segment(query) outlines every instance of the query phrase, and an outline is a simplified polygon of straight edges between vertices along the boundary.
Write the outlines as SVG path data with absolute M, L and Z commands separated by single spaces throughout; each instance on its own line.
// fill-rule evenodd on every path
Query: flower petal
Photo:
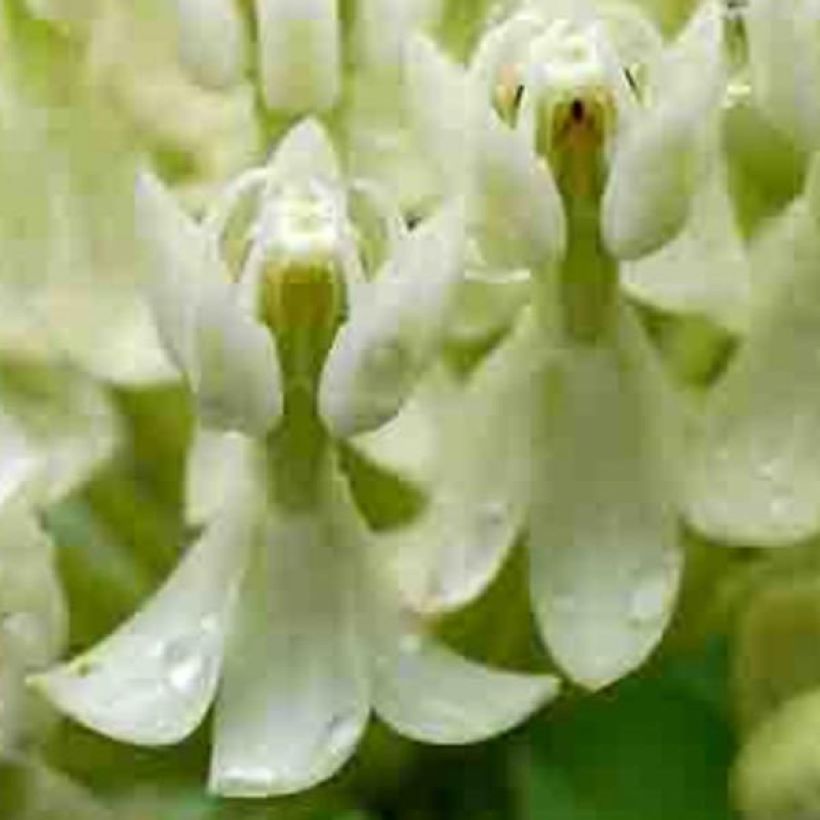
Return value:
M 820 228 L 803 199 L 787 214 L 766 241 L 767 262 L 772 266 L 772 282 L 762 282 L 760 297 L 753 312 L 748 337 L 708 399 L 689 473 L 687 512 L 692 525 L 713 537 L 739 544 L 783 545 L 809 536 L 820 531 L 820 455 L 817 432 L 820 421 L 819 369 L 820 323 L 816 300 L 820 299 L 817 261 L 820 256 Z
M 726 169 L 716 150 L 712 169 L 694 192 L 691 216 L 679 235 L 655 253 L 623 266 L 621 270 L 621 282 L 630 296 L 661 310 L 705 317 L 736 334 L 741 334 L 747 327 L 751 287 L 749 262 L 728 189 Z
M 532 466 L 531 417 L 541 341 L 529 310 L 521 318 L 517 326 L 450 400 L 445 411 L 439 411 L 438 474 L 433 482 L 429 505 L 421 517 L 387 537 L 399 554 L 398 580 L 416 610 L 426 612 L 449 610 L 463 605 L 478 596 L 494 578 L 520 530 L 529 501 L 529 483 Z
M 724 86 L 721 19 L 718 4 L 707 3 L 702 6 L 665 58 L 650 91 L 657 100 L 647 111 L 637 113 L 624 127 L 623 136 L 617 142 L 602 205 L 602 229 L 608 249 L 619 259 L 632 259 L 651 253 L 678 233 L 687 219 L 699 172 L 701 133 L 709 131 L 710 121 L 717 113 Z
M 446 316 L 452 305 L 462 271 L 462 218 L 457 205 L 444 208 L 399 242 L 395 252 L 363 296 L 363 302 L 338 333 L 325 365 L 319 389 L 319 405 L 322 418 L 334 435 L 345 437 L 377 427 L 395 415 L 437 352 L 445 331 Z
M 554 676 L 503 671 L 468 660 L 426 635 L 418 625 L 399 612 L 389 594 L 388 579 L 379 577 L 375 566 L 370 580 L 373 585 L 370 599 L 374 608 L 368 619 L 372 644 L 371 668 L 374 707 L 379 717 L 400 734 L 411 739 L 434 744 L 463 744 L 481 741 L 505 732 L 524 720 L 557 695 L 559 682 Z
M 181 564 L 162 588 L 137 614 L 106 639 L 71 662 L 33 678 L 32 683 L 60 710 L 92 729 L 122 741 L 143 745 L 165 745 L 180 741 L 199 725 L 214 696 L 220 671 L 225 632 L 236 594 L 250 532 L 246 515 L 217 520 L 198 543 L 189 549 Z
M 265 102 L 270 109 L 291 113 L 301 113 L 327 110 L 336 103 L 340 89 L 341 56 L 340 51 L 340 26 L 337 0 L 255 0 L 259 37 L 259 63 L 260 81 Z
M 285 181 L 321 180 L 333 188 L 342 188 L 343 179 L 336 150 L 328 132 L 317 119 L 309 118 L 303 120 L 287 132 L 274 150 L 271 161 L 271 170 L 276 177 Z
M 356 562 L 334 517 L 333 500 L 324 499 L 323 507 L 303 510 L 271 509 L 264 537 L 245 576 L 235 627 L 229 639 L 224 680 L 217 706 L 210 788 L 214 793 L 236 797 L 257 797 L 287 794 L 306 789 L 332 776 L 354 751 L 369 715 L 368 687 L 354 611 Z
M 178 19 L 180 57 L 193 78 L 207 88 L 222 89 L 230 87 L 240 81 L 247 58 L 247 36 L 241 12 L 234 0 L 176 0 L 176 11 Z
M 281 375 L 273 335 L 240 307 L 236 291 L 229 282 L 215 242 L 188 217 L 156 178 L 143 173 L 137 184 L 137 207 L 147 248 L 151 253 L 154 276 L 152 303 L 160 334 L 175 362 L 186 374 L 197 398 L 199 412 L 204 423 L 219 429 L 233 429 L 252 434 L 263 434 L 274 426 L 282 412 Z
M 639 665 L 658 642 L 670 616 L 681 569 L 675 512 L 670 502 L 674 490 L 666 462 L 678 431 L 668 425 L 671 417 L 658 365 L 630 315 L 624 315 L 612 338 L 604 338 L 598 346 L 567 348 L 550 370 L 541 426 L 533 447 L 539 455 L 533 487 L 533 505 L 530 523 L 531 595 L 540 630 L 554 658 L 573 679 L 590 688 L 605 686 Z

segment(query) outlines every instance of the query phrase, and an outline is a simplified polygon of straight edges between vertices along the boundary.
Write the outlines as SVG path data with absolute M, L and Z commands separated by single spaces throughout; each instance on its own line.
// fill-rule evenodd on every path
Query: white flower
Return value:
M 679 407 L 640 325 L 618 292 L 618 261 L 652 252 L 677 234 L 685 222 L 697 178 L 699 132 L 720 102 L 723 78 L 719 14 L 707 5 L 671 48 L 661 48 L 644 21 L 621 23 L 612 39 L 600 19 L 578 11 L 553 16 L 550 4 L 528 8 L 487 33 L 465 79 L 420 40 L 409 52 L 415 82 L 417 120 L 445 179 L 466 193 L 469 227 L 488 268 L 531 271 L 531 306 L 520 313 L 512 332 L 472 375 L 441 437 L 441 463 L 426 516 L 395 537 L 402 552 L 429 550 L 428 573 L 404 573 L 405 586 L 416 607 L 429 612 L 458 606 L 476 596 L 492 579 L 522 526 L 529 532 L 531 598 L 540 630 L 555 660 L 575 680 L 591 688 L 605 685 L 638 665 L 658 642 L 671 613 L 682 565 L 677 529 Z M 629 54 L 627 31 L 645 43 L 646 78 L 641 80 L 642 65 L 622 67 L 618 53 Z M 455 144 L 464 133 L 469 137 L 459 156 Z
M 316 122 L 304 122 L 284 137 L 270 165 L 241 177 L 199 226 L 184 214 L 157 180 L 144 176 L 138 190 L 139 208 L 156 267 L 155 309 L 163 340 L 191 386 L 200 420 L 221 457 L 220 499 L 203 489 L 211 475 L 193 475 L 191 517 L 205 524 L 204 533 L 160 591 L 110 637 L 69 663 L 35 679 L 39 688 L 60 708 L 88 726 L 123 741 L 149 745 L 173 744 L 192 732 L 217 697 L 211 788 L 222 795 L 257 796 L 295 792 L 330 777 L 353 753 L 372 709 L 401 734 L 433 743 L 463 743 L 487 737 L 514 725 L 556 693 L 555 679 L 489 669 L 458 656 L 433 639 L 399 604 L 340 470 L 333 441 L 391 418 L 435 351 L 443 318 L 461 271 L 459 209 L 447 208 L 407 235 L 401 232 L 377 274 L 363 265 L 348 213 L 347 193 L 330 143 Z M 215 461 L 198 453 L 191 470 L 211 470 Z M 247 204 L 254 216 L 242 225 Z

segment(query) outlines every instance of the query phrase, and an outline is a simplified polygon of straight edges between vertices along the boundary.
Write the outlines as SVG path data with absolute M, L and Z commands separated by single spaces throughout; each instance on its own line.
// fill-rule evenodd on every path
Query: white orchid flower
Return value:
M 427 635 L 394 595 L 338 465 L 334 441 L 379 424 L 394 415 L 435 352 L 461 264 L 459 208 L 447 207 L 411 232 L 399 231 L 384 264 L 375 272 L 363 264 L 348 211 L 348 194 L 330 142 L 315 121 L 294 127 L 275 151 L 271 164 L 241 176 L 199 225 L 185 214 L 156 178 L 144 176 L 137 191 L 138 207 L 156 271 L 155 310 L 163 340 L 190 384 L 202 426 L 224 430 L 222 468 L 231 473 L 221 500 L 200 492 L 191 510 L 205 525 L 204 533 L 160 591 L 125 625 L 75 660 L 36 678 L 36 684 L 59 708 L 91 728 L 121 740 L 146 745 L 174 744 L 193 731 L 217 698 L 210 789 L 223 795 L 258 796 L 296 792 L 330 777 L 353 753 L 372 710 L 403 735 L 432 743 L 463 743 L 484 738 L 513 726 L 556 693 L 554 678 L 490 669 L 463 659 Z M 211 474 L 195 476 L 191 486 L 201 488 Z M 194 461 L 207 470 L 212 458 Z
M 682 567 L 677 521 L 678 407 L 643 331 L 618 291 L 618 261 L 649 253 L 677 235 L 686 220 L 696 183 L 699 132 L 719 103 L 723 73 L 718 9 L 707 5 L 671 47 L 648 52 L 646 80 L 629 79 L 619 58 L 630 41 L 621 35 L 611 39 L 599 18 L 575 11 L 554 15 L 555 3 L 529 7 L 487 33 L 466 79 L 422 41 L 410 50 L 418 125 L 453 186 L 466 192 L 469 228 L 484 260 L 500 271 L 530 269 L 532 305 L 520 314 L 513 331 L 472 375 L 441 443 L 441 466 L 426 516 L 395 536 L 401 552 L 429 551 L 426 573 L 404 573 L 409 598 L 422 611 L 448 610 L 472 599 L 490 582 L 522 527 L 529 531 L 530 590 L 539 628 L 555 660 L 573 679 L 590 688 L 605 685 L 637 666 L 657 643 L 670 616 Z M 641 22 L 636 30 L 640 41 L 652 43 L 651 27 Z M 452 104 L 447 114 L 433 100 L 446 99 Z M 453 141 L 467 135 L 459 158 Z

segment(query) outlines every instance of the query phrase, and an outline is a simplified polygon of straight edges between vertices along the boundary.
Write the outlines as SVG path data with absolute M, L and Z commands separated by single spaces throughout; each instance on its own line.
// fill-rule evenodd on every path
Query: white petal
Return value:
M 257 797 L 286 794 L 304 790 L 332 776 L 355 750 L 369 714 L 369 694 L 355 615 L 357 561 L 335 519 L 334 500 L 326 500 L 315 508 L 299 510 L 271 509 L 264 536 L 243 583 L 237 621 L 228 645 L 224 682 L 217 705 L 210 789 L 220 795 L 239 797 Z
M 518 535 L 529 501 L 529 485 L 532 466 L 531 414 L 535 398 L 533 390 L 538 384 L 540 349 L 544 344 L 534 324 L 534 317 L 527 311 L 513 332 L 473 374 L 466 386 L 459 386 L 444 411 L 439 410 L 438 475 L 433 481 L 429 505 L 421 517 L 387 538 L 399 551 L 398 580 L 416 610 L 427 612 L 446 610 L 461 606 L 478 596 L 494 578 Z
M 171 194 L 156 178 L 143 173 L 137 184 L 137 209 L 144 239 L 151 256 L 154 285 L 151 292 L 152 304 L 160 334 L 175 362 L 186 373 L 197 398 L 199 412 L 204 423 L 222 429 L 234 429 L 252 434 L 261 434 L 273 428 L 282 412 L 281 377 L 276 349 L 271 333 L 244 311 L 238 302 L 236 289 L 232 287 L 214 241 L 184 213 Z
M 106 639 L 71 662 L 33 678 L 33 684 L 59 709 L 93 730 L 122 741 L 144 745 L 164 745 L 180 741 L 199 725 L 214 696 L 220 671 L 225 632 L 235 598 L 250 533 L 247 520 L 219 520 L 190 551 L 164 586 L 137 614 Z
M 735 334 L 740 334 L 747 328 L 751 294 L 749 262 L 729 192 L 725 165 L 716 150 L 712 169 L 695 191 L 690 218 L 679 235 L 655 253 L 623 266 L 621 270 L 621 281 L 630 296 L 652 306 L 668 312 L 706 317 Z
M 529 717 L 557 694 L 560 683 L 552 676 L 504 671 L 473 662 L 457 654 L 424 633 L 419 626 L 402 615 L 397 609 L 386 579 L 380 578 L 375 570 L 371 577 L 373 610 L 369 618 L 374 709 L 382 720 L 405 737 L 433 744 L 463 744 L 481 741 L 507 731 Z
M 237 290 L 226 282 L 215 279 L 201 283 L 197 299 L 194 349 L 195 355 L 195 369 L 191 376 L 191 385 L 196 397 L 199 417 L 205 425 L 224 430 L 235 430 L 251 435 L 263 435 L 274 427 L 282 414 L 283 406 L 279 360 L 272 333 L 246 313 L 237 301 Z
M 531 595 L 540 630 L 555 660 L 574 680 L 590 688 L 604 686 L 636 667 L 656 645 L 670 616 L 681 569 L 676 518 L 671 502 L 673 485 L 668 463 L 677 431 L 671 428 L 659 367 L 638 328 L 623 320 L 615 338 L 604 337 L 597 346 L 567 348 L 552 368 L 534 451 L 538 454 L 533 489 L 534 501 L 530 521 Z
M 443 209 L 398 243 L 394 254 L 363 295 L 363 302 L 338 333 L 324 368 L 319 391 L 319 407 L 322 418 L 334 435 L 345 437 L 377 427 L 395 415 L 437 352 L 445 331 L 445 323 L 462 271 L 462 218 L 457 205 Z
M 289 113 L 299 113 L 327 110 L 335 104 L 340 90 L 341 57 L 340 52 L 340 23 L 338 17 L 338 0 L 255 0 L 259 37 L 259 70 L 263 95 L 268 108 Z
M 175 0 L 178 19 L 180 56 L 193 78 L 208 88 L 223 89 L 238 83 L 241 79 L 247 56 L 246 51 L 247 47 L 245 25 L 238 4 L 233 0 Z
M 602 229 L 608 249 L 619 259 L 633 259 L 651 252 L 678 234 L 688 216 L 700 169 L 700 136 L 710 130 L 712 118 L 716 116 L 724 86 L 721 27 L 718 4 L 707 3 L 703 6 L 665 58 L 649 93 L 658 100 L 648 110 L 636 114 L 626 126 L 616 145 L 602 204 Z
M 713 537 L 741 544 L 778 545 L 807 537 L 820 530 L 820 440 L 816 434 L 820 423 L 819 362 L 820 332 L 818 260 L 820 256 L 820 232 L 804 201 L 800 201 L 767 238 L 767 259 L 772 264 L 771 281 L 762 283 L 760 297 L 751 318 L 749 335 L 727 371 L 708 398 L 701 429 L 693 455 L 688 492 L 688 516 L 695 527 Z
M 329 134 L 318 120 L 310 118 L 302 121 L 287 132 L 274 150 L 271 161 L 271 170 L 277 178 L 288 181 L 299 181 L 320 179 L 333 188 L 341 187 L 343 179 L 337 154 Z
M 477 104 L 470 122 L 474 143 L 468 195 L 468 228 L 477 241 L 485 261 L 489 266 L 504 269 L 528 268 L 535 272 L 558 260 L 564 254 L 566 229 L 563 204 L 548 166 L 540 160 L 523 135 L 506 127 L 489 107 Z

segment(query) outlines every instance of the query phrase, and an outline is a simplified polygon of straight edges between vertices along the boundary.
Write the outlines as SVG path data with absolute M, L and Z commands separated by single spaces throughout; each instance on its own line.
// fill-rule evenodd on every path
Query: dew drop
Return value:
M 169 685 L 181 693 L 188 692 L 209 675 L 214 660 L 213 651 L 216 636 L 216 632 L 210 624 L 204 623 L 200 629 L 195 632 L 177 637 L 163 645 L 161 652 L 161 659 Z
M 668 572 L 656 572 L 640 581 L 632 593 L 629 605 L 629 619 L 639 625 L 648 624 L 661 618 L 666 610 L 670 594 L 669 576 Z
M 326 729 L 324 740 L 326 754 L 330 757 L 334 757 L 350 748 L 354 743 L 360 731 L 361 722 L 358 715 L 354 712 L 346 712 L 334 716 L 329 722 Z

